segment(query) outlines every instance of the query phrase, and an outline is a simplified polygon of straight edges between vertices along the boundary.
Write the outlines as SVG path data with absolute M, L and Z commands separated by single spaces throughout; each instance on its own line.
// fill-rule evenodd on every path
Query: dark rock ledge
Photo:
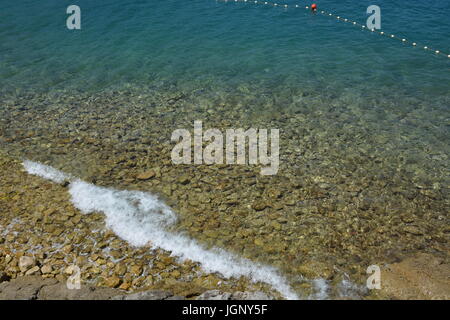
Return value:
M 4 274 L 0 274 L 0 300 L 183 300 L 187 298 L 182 296 L 177 296 L 168 291 L 156 290 L 145 291 L 130 293 L 122 290 L 103 287 L 92 287 L 84 285 L 79 289 L 68 289 L 66 284 L 54 279 L 47 278 L 45 279 L 39 276 L 29 276 L 19 277 L 10 281 Z M 262 292 L 238 292 L 230 293 L 217 290 L 209 290 L 196 297 L 197 300 L 271 300 L 272 298 Z

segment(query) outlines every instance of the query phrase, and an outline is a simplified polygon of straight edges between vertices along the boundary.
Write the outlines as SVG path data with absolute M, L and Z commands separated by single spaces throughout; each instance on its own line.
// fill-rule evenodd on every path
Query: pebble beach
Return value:
M 417 252 L 426 252 L 448 258 L 447 190 L 444 171 L 447 157 L 440 149 L 432 150 L 423 165 L 433 167 L 434 177 L 408 163 L 408 150 L 388 149 L 389 132 L 377 136 L 367 134 L 363 126 L 347 128 L 335 125 L 332 132 L 330 120 L 337 116 L 330 107 L 314 108 L 315 118 L 300 113 L 294 116 L 296 123 L 291 125 L 293 118 L 280 114 L 265 127 L 284 127 L 279 175 L 260 176 L 258 166 L 215 165 L 173 165 L 169 157 L 173 144 L 170 140 L 171 127 L 190 128 L 194 120 L 202 115 L 204 121 L 222 129 L 239 122 L 244 129 L 251 120 L 223 96 L 214 103 L 222 108 L 197 109 L 198 96 L 181 93 L 163 95 L 154 90 L 144 95 L 142 88 L 138 93 L 131 90 L 67 98 L 67 94 L 57 96 L 39 95 L 24 100 L 10 97 L 3 101 L 2 126 L 2 221 L 3 269 L 11 276 L 40 273 L 45 277 L 65 278 L 63 270 L 73 263 L 81 266 L 83 280 L 102 286 L 131 290 L 143 288 L 168 288 L 179 295 L 180 291 L 217 289 L 241 291 L 261 290 L 281 298 L 281 294 L 268 285 L 248 278 L 227 279 L 219 274 L 205 274 L 195 261 L 179 261 L 168 253 L 148 246 L 137 248 L 120 239 L 106 224 L 103 213 L 82 214 L 70 201 L 67 185 L 53 183 L 25 172 L 23 160 L 28 159 L 49 165 L 97 186 L 148 192 L 157 196 L 177 213 L 179 220 L 169 229 L 195 239 L 206 248 L 218 247 L 255 262 L 272 266 L 284 275 L 299 297 L 362 298 L 371 295 L 364 287 L 367 267 L 375 262 L 381 265 L 398 262 Z M 35 257 L 30 270 L 19 268 L 20 255 Z M 309 146 L 299 163 L 296 155 L 299 144 Z M 32 109 L 25 105 L 31 100 L 36 101 Z M 259 118 L 251 115 L 252 125 Z M 348 141 L 345 149 L 341 148 L 343 141 Z M 293 137 L 301 137 L 301 144 Z M 260 114 L 261 122 L 267 120 Z
M 402 11 L 389 1 L 380 1 L 384 33 L 365 31 L 368 1 L 318 1 L 318 11 L 297 10 L 293 0 L 287 0 L 288 7 L 257 5 L 240 1 L 192 0 L 187 4 L 174 0 L 144 2 L 107 0 L 103 6 L 84 0 L 77 0 L 82 16 L 79 30 L 66 27 L 67 5 L 46 0 L 27 4 L 32 16 L 23 15 L 23 8 L 12 3 L 2 6 L 5 19 L 0 19 L 0 229 L 0 299 L 137 299 L 449 299 L 450 103 L 448 44 L 450 6 L 444 2 L 403 4 Z M 195 162 L 180 164 L 173 161 L 174 131 L 183 130 L 193 135 L 195 123 L 201 122 L 203 129 L 224 133 L 231 129 L 279 130 L 279 154 L 275 175 L 262 175 L 263 163 L 246 160 L 243 164 Z M 373 268 L 381 270 L 381 289 L 373 289 L 366 283 Z M 83 286 L 78 293 L 65 290 L 65 284 L 76 275 Z M 198 150 L 205 152 L 208 146 L 205 142 Z

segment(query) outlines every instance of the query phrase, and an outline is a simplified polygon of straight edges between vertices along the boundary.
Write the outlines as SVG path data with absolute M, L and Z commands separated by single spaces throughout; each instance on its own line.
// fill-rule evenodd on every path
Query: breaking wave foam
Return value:
M 22 163 L 26 171 L 31 174 L 36 175 L 60 184 L 69 179 L 70 179 L 70 176 L 52 167 L 39 163 L 26 160 Z
M 81 211 L 86 214 L 94 212 L 101 212 L 105 214 L 107 226 L 113 230 L 118 236 L 135 246 L 143 246 L 148 244 L 170 252 L 174 256 L 184 259 L 189 259 L 199 263 L 204 271 L 210 273 L 216 272 L 227 278 L 244 276 L 255 282 L 261 282 L 269 285 L 288 299 L 299 299 L 298 295 L 293 291 L 285 278 L 279 274 L 275 268 L 257 263 L 237 256 L 220 248 L 207 249 L 189 237 L 165 230 L 177 221 L 177 215 L 166 205 L 156 197 L 148 193 L 137 191 L 124 191 L 111 188 L 99 187 L 71 177 L 51 167 L 33 161 L 25 161 L 23 165 L 27 172 L 50 180 L 59 183 L 72 179 L 69 189 L 73 204 Z

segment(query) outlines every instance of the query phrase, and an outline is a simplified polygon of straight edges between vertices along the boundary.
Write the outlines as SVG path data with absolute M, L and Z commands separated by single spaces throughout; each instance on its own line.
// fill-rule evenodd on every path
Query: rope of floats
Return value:
M 387 32 L 375 29 L 370 29 L 365 25 L 333 13 L 322 10 L 317 10 L 317 6 L 313 3 L 311 6 L 307 5 L 291 4 L 282 4 L 274 2 L 269 1 L 257 0 L 216 0 L 219 1 L 229 3 L 244 3 L 267 6 L 275 7 L 283 9 L 302 9 L 311 10 L 315 13 L 334 18 L 338 20 L 349 24 L 370 32 L 376 33 L 382 36 L 397 40 L 407 45 L 411 45 L 413 47 L 421 48 L 426 51 L 431 52 L 437 55 L 445 57 L 450 58 L 450 54 L 441 51 L 433 48 L 429 46 L 421 45 L 416 42 L 414 42 Z

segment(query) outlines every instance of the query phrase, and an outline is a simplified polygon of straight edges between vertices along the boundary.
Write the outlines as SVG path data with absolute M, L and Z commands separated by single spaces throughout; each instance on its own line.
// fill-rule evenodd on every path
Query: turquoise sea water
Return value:
M 44 0 L 39 2 L 22 0 L 18 2 L 2 2 L 0 13 L 0 89 L 5 90 L 27 89 L 42 90 L 75 88 L 81 90 L 94 90 L 129 83 L 173 82 L 184 86 L 200 81 L 222 85 L 255 82 L 275 87 L 280 86 L 314 87 L 319 90 L 339 90 L 348 89 L 372 92 L 384 88 L 409 94 L 446 94 L 450 87 L 450 59 L 368 32 L 330 17 L 312 14 L 303 8 L 282 9 L 260 5 L 209 0 L 180 0 L 116 1 L 108 0 L 98 3 L 83 0 L 71 1 Z M 376 4 L 382 8 L 382 29 L 397 36 L 450 53 L 450 21 L 448 17 L 450 5 L 447 1 L 393 1 L 379 0 Z M 318 0 L 319 10 L 323 9 L 364 24 L 367 18 L 366 9 L 373 1 L 344 1 Z M 79 5 L 82 15 L 81 30 L 71 31 L 66 28 L 66 8 L 72 4 Z M 309 1 L 289 0 L 282 3 L 308 5 Z
M 158 192 L 169 198 L 181 220 L 179 228 L 200 242 L 226 249 L 244 257 L 273 265 L 295 280 L 307 273 L 297 266 L 318 260 L 335 272 L 337 265 L 364 284 L 368 264 L 391 262 L 397 253 L 408 253 L 420 250 L 439 250 L 448 243 L 450 124 L 450 58 L 422 48 L 426 46 L 450 55 L 450 2 L 441 0 L 417 1 L 395 0 L 316 0 L 319 8 L 364 25 L 367 19 L 366 8 L 373 3 L 381 7 L 383 31 L 409 41 L 405 43 L 305 9 L 312 2 L 300 0 L 285 0 L 279 2 L 302 7 L 287 9 L 234 1 L 198 0 L 118 0 L 90 1 L 23 0 L 18 2 L 3 1 L 0 6 L 0 146 L 18 157 L 38 161 L 99 185 Z M 266 179 L 250 175 L 246 167 L 227 167 L 174 166 L 170 161 L 171 135 L 174 129 L 191 128 L 194 120 L 202 120 L 205 128 L 281 128 L 280 173 Z M 68 30 L 66 8 L 74 3 L 81 8 L 81 30 Z M 146 172 L 150 167 L 162 172 L 160 182 L 136 181 L 137 174 Z M 251 206 L 263 200 L 270 202 L 268 206 Z

